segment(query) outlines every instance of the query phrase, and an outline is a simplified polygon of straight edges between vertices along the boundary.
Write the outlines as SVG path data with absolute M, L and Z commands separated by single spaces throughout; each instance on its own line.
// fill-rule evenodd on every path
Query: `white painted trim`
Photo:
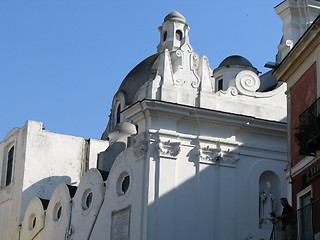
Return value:
M 307 193 L 311 192 L 311 198 L 313 195 L 312 190 L 312 186 L 310 185 L 298 193 L 297 194 L 296 199 L 297 197 L 297 209 L 301 208 L 301 200 L 300 200 L 302 196 L 306 195 Z M 301 219 L 301 215 L 300 217 L 301 211 L 299 211 L 297 212 L 298 216 L 297 214 L 298 225 L 302 224 L 301 223 L 299 220 Z M 298 227 L 298 236 L 300 236 L 301 232 L 300 234 L 300 229 L 302 228 Z
M 312 186 L 310 185 L 301 191 L 297 193 L 297 209 L 301 207 L 301 202 L 300 198 L 310 192 L 311 192 L 311 198 L 313 195 Z
M 309 165 L 310 165 L 315 162 L 319 159 L 319 156 L 317 157 L 306 156 L 306 157 L 291 168 L 291 176 L 294 176 L 301 172 L 303 169 Z

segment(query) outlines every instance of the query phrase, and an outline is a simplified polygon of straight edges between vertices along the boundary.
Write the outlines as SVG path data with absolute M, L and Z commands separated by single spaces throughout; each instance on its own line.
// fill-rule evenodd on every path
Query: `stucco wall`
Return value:
M 8 146 L 14 146 L 13 176 L 12 183 L 6 187 L 1 182 L 0 197 L 0 232 L 8 239 L 18 239 L 19 224 L 23 217 L 27 206 L 33 197 L 39 197 L 45 199 L 50 199 L 51 195 L 56 187 L 62 183 L 78 186 L 81 177 L 87 171 L 90 166 L 96 166 L 98 153 L 105 150 L 108 146 L 108 142 L 94 139 L 86 140 L 84 138 L 48 132 L 43 127 L 42 122 L 28 121 L 24 127 L 13 129 L 0 144 L 0 153 L 1 179 L 4 178 L 6 158 Z

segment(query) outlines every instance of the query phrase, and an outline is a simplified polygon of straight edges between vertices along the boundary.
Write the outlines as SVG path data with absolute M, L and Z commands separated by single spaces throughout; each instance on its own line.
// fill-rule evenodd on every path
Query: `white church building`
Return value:
M 135 67 L 123 81 L 114 96 L 109 122 L 101 140 L 90 139 L 48 132 L 40 122 L 29 121 L 21 128 L 14 128 L 0 144 L 0 239 L 47 240 L 67 239 L 80 240 L 88 239 L 133 240 L 172 240 L 176 239 L 193 240 L 204 240 L 269 239 L 272 227 L 270 211 L 281 212 L 279 198 L 288 194 L 284 170 L 287 166 L 286 85 L 277 82 L 269 72 L 260 76 L 256 68 L 243 56 L 231 56 L 223 60 L 217 68 L 212 69 L 206 57 L 199 57 L 191 46 L 188 33 L 190 29 L 184 17 L 176 11 L 167 15 L 159 28 L 160 40 L 157 53 L 147 58 Z

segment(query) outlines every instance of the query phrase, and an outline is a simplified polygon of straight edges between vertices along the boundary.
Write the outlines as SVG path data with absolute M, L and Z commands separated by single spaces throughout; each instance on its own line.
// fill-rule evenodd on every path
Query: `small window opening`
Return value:
M 119 104 L 117 108 L 116 117 L 116 124 L 120 123 L 120 116 L 121 108 L 121 104 Z
M 129 176 L 128 172 L 124 172 L 118 177 L 116 190 L 118 195 L 119 196 L 124 195 L 128 190 L 130 186 L 130 174 Z
M 56 215 L 57 219 L 59 219 L 61 218 L 62 207 L 60 206 L 57 212 L 57 217 Z
M 217 90 L 219 91 L 223 89 L 223 79 L 219 79 L 218 82 Z
M 36 217 L 34 217 L 32 221 L 32 229 L 34 229 L 36 225 Z
M 176 33 L 176 39 L 180 41 L 181 41 L 182 37 L 182 32 L 179 30 L 177 30 Z
M 13 163 L 14 150 L 14 146 L 12 146 L 9 151 L 8 153 L 7 160 L 6 177 L 6 186 L 10 185 L 12 181 L 12 177 Z
M 125 193 L 126 193 L 129 187 L 130 182 L 130 178 L 131 177 L 127 176 L 123 179 L 122 183 L 122 187 L 120 188 L 122 188 L 122 192 Z
M 32 214 L 29 219 L 28 227 L 31 232 L 34 228 L 35 228 L 37 219 L 36 220 L 36 215 L 34 214 Z
M 165 31 L 163 35 L 163 41 L 166 41 L 167 37 L 167 31 Z
M 82 209 L 85 210 L 89 209 L 92 203 L 93 199 L 93 193 L 91 189 L 90 188 L 88 189 L 83 193 L 82 200 Z
M 62 206 L 60 202 L 56 203 L 54 208 L 53 211 L 53 219 L 56 223 L 61 217 L 62 213 Z
M 89 192 L 86 198 L 86 206 L 88 209 L 91 205 L 92 201 L 92 196 L 93 196 L 92 192 Z

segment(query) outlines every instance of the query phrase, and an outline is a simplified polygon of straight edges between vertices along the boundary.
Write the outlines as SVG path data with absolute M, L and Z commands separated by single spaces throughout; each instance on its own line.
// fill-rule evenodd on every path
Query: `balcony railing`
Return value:
M 320 150 L 320 98 L 318 98 L 308 109 L 299 116 L 299 132 L 295 134 L 295 136 L 299 143 L 299 146 L 300 154 L 314 156 L 317 150 Z
M 273 229 L 269 240 L 282 240 L 285 233 L 285 228 L 287 228 L 286 235 L 289 229 L 290 233 L 293 238 L 291 239 L 300 240 L 320 240 L 320 199 L 319 199 L 290 214 L 287 218 L 290 219 L 290 225 L 284 226 L 283 225 L 281 220 L 275 220 L 273 224 Z

